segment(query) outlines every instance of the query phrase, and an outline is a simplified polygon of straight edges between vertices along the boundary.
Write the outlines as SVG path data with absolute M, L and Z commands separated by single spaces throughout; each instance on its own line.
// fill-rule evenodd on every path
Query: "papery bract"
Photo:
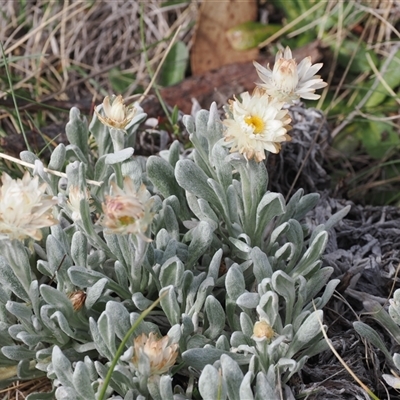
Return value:
M 153 218 L 153 214 L 151 210 L 153 202 L 149 199 L 150 195 L 143 184 L 136 192 L 132 180 L 127 177 L 124 180 L 124 189 L 119 188 L 116 183 L 112 182 L 112 194 L 106 196 L 106 200 L 103 206 L 103 210 L 104 214 L 100 223 L 113 233 L 126 234 L 130 233 L 140 235 L 142 239 L 149 240 L 144 235 Z
M 148 336 L 144 333 L 136 338 L 134 341 L 134 354 L 132 361 L 136 369 L 140 370 L 139 366 L 141 358 L 146 357 L 150 364 L 150 375 L 160 375 L 166 373 L 175 363 L 178 353 L 178 344 L 174 344 L 168 345 L 169 337 L 165 336 L 160 339 L 156 333 L 151 332 Z
M 121 94 L 113 99 L 111 104 L 110 99 L 107 95 L 103 101 L 103 109 L 105 116 L 102 116 L 95 108 L 95 112 L 99 120 L 105 125 L 111 128 L 115 128 L 117 129 L 124 130 L 131 120 L 133 119 L 137 112 L 136 108 L 133 106 L 125 106 Z
M 322 63 L 312 65 L 311 61 L 311 57 L 305 57 L 298 65 L 292 57 L 292 51 L 287 46 L 283 54 L 280 50 L 277 54 L 272 71 L 269 66 L 265 67 L 256 62 L 253 63 L 262 82 L 258 86 L 263 88 L 269 95 L 278 100 L 290 103 L 301 98 L 313 100 L 320 98 L 320 95 L 315 94 L 315 90 L 326 87 L 327 83 L 322 80 L 319 75 L 315 75 L 322 67 Z

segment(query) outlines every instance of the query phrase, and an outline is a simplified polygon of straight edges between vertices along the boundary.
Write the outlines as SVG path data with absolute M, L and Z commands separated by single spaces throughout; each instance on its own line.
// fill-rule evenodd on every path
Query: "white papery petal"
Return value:
M 262 82 L 258 86 L 262 88 L 272 97 L 282 101 L 290 103 L 301 98 L 308 99 L 319 99 L 320 95 L 315 94 L 315 90 L 323 88 L 327 85 L 316 73 L 322 68 L 322 63 L 312 65 L 310 56 L 303 59 L 298 65 L 292 57 L 291 50 L 287 47 L 284 52 L 278 52 L 276 56 L 275 64 L 272 70 L 269 66 L 265 67 L 256 62 L 253 63 Z

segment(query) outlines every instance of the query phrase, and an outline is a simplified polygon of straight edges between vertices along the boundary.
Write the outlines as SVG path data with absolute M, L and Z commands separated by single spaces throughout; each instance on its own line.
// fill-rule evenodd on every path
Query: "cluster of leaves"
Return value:
M 266 192 L 268 175 L 264 164 L 230 155 L 222 143 L 222 126 L 215 105 L 209 111 L 200 111 L 195 119 L 186 116 L 185 123 L 194 147 L 189 157 L 183 158 L 180 144 L 176 142 L 160 157 L 132 158 L 135 131 L 146 116 L 139 112 L 124 133 L 101 124 L 96 115 L 89 126 L 76 108 L 72 109 L 66 130 L 70 145 L 60 144 L 53 153 L 48 167 L 57 171 L 66 170 L 67 179 L 48 173 L 34 154 L 25 151 L 20 158 L 36 165 L 36 172 L 59 199 L 58 216 L 59 224 L 51 227 L 41 242 L 23 244 L 17 240 L 1 242 L 0 271 L 0 367 L 3 387 L 15 379 L 28 379 L 46 374 L 54 383 L 53 393 L 29 394 L 29 400 L 50 398 L 84 400 L 108 397 L 116 399 L 245 398 L 291 398 L 289 379 L 301 369 L 307 359 L 325 349 L 327 345 L 322 334 L 323 309 L 339 281 L 329 279 L 333 268 L 322 268 L 320 259 L 327 241 L 327 230 L 345 215 L 347 208 L 313 231 L 300 222 L 318 200 L 318 194 L 304 195 L 300 189 L 286 205 L 282 194 Z M 124 176 L 129 176 L 137 189 L 144 183 L 152 197 L 154 219 L 148 234 L 152 241 L 133 235 L 111 233 L 94 221 L 112 181 L 120 185 Z M 169 342 L 178 344 L 180 364 L 169 374 L 150 374 L 146 364 L 135 365 L 132 361 L 133 338 L 153 332 L 168 336 Z M 79 187 L 83 194 L 93 179 L 103 184 L 90 186 L 91 205 L 84 196 L 79 203 L 79 218 L 73 218 L 67 198 L 72 187 Z M 123 341 L 143 312 L 160 297 L 161 301 L 138 326 L 128 341 Z M 73 308 L 71 293 L 84 293 L 83 308 Z M 96 152 L 88 147 L 88 134 L 96 138 Z M 108 388 L 102 384 L 115 361 Z M 265 334 L 254 328 L 260 322 L 268 328 Z M 125 355 L 118 357 L 119 345 Z

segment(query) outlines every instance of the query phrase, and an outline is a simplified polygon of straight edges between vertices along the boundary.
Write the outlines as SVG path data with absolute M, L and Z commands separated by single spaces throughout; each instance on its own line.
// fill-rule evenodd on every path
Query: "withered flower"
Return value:
M 137 192 L 135 189 L 132 180 L 127 177 L 124 180 L 124 189 L 119 188 L 113 181 L 112 186 L 112 194 L 106 196 L 106 200 L 103 206 L 103 210 L 104 214 L 100 223 L 113 233 L 125 234 L 132 233 L 140 236 L 145 240 L 150 240 L 144 235 L 153 218 L 152 207 L 153 202 L 150 199 L 150 195 L 146 189 L 145 185 L 141 186 Z
M 134 339 L 134 355 L 132 359 L 132 362 L 136 369 L 140 371 L 140 366 L 149 362 L 150 368 L 150 375 L 161 375 L 169 371 L 170 368 L 175 364 L 178 353 L 178 343 L 168 345 L 169 337 L 165 336 L 160 339 L 156 333 L 151 332 L 149 335 L 142 334 Z
M 83 306 L 85 302 L 87 296 L 85 292 L 81 290 L 79 290 L 69 294 L 69 296 L 68 296 L 72 304 L 74 311 L 79 311 Z
M 272 327 L 271 326 L 265 319 L 261 318 L 260 321 L 258 321 L 254 324 L 253 331 L 252 339 L 256 341 L 262 341 L 266 340 L 269 342 L 276 334 Z

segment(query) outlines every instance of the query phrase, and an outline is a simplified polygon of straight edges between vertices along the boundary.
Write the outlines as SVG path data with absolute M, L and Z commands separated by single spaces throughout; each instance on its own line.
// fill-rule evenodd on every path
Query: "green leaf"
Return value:
M 272 276 L 273 272 L 272 268 L 268 259 L 267 255 L 263 252 L 257 247 L 254 247 L 251 251 L 250 258 L 253 262 L 253 268 L 254 274 L 258 283 L 260 283 L 265 278 L 269 278 Z
M 299 275 L 303 275 L 304 271 L 308 271 L 308 270 L 313 264 L 315 262 L 320 259 L 322 254 L 325 249 L 328 239 L 328 234 L 326 231 L 322 231 L 315 237 L 310 246 L 294 269 L 290 274 L 294 278 Z
M 364 306 L 366 310 L 370 312 L 372 317 L 378 321 L 382 326 L 384 328 L 390 333 L 391 337 L 395 340 L 400 344 L 400 328 L 393 320 L 388 313 L 378 302 L 374 301 L 364 301 Z
M 171 145 L 168 152 L 168 160 L 169 164 L 173 167 L 175 167 L 176 163 L 179 161 L 180 157 L 181 147 L 181 143 L 177 140 L 175 140 Z
M 110 70 L 108 74 L 108 79 L 111 84 L 114 93 L 124 93 L 129 86 L 134 82 L 135 82 L 135 76 L 134 74 L 121 71 L 120 68 L 116 67 Z
M 296 211 L 293 217 L 293 219 L 299 221 L 311 210 L 318 204 L 320 198 L 320 194 L 316 193 L 311 193 L 305 195 L 301 197 L 299 201 L 296 205 Z
M 361 121 L 357 121 L 358 131 L 358 135 L 368 154 L 375 159 L 381 159 L 390 150 L 396 147 L 400 144 L 400 138 L 397 131 L 394 128 L 392 124 L 383 121 L 363 120 Z M 381 116 L 375 114 L 376 117 Z
M 93 286 L 96 282 L 103 278 L 108 279 L 108 288 L 114 291 L 124 298 L 130 298 L 131 294 L 115 282 L 106 277 L 104 274 L 94 271 L 79 267 L 73 266 L 68 269 L 68 274 L 73 284 L 82 289 Z
M 233 49 L 241 51 L 250 49 L 255 48 L 262 42 L 277 32 L 283 27 L 279 24 L 263 24 L 259 22 L 248 21 L 230 28 L 226 33 L 226 35 L 230 44 Z
M 248 371 L 244 377 L 240 384 L 239 393 L 239 397 L 240 399 L 253 400 L 254 398 L 251 385 L 252 381 L 253 381 L 254 375 L 252 371 Z
M 228 154 L 228 149 L 216 143 L 212 148 L 211 157 L 211 161 L 216 171 L 219 182 L 223 188 L 225 192 L 229 186 L 232 182 L 232 169 L 231 165 L 227 162 L 226 158 Z
M 256 227 L 254 237 L 259 239 L 258 240 L 260 243 L 262 239 L 262 234 L 268 223 L 275 217 L 282 215 L 286 210 L 284 198 L 283 198 L 282 194 L 278 193 L 267 192 L 262 198 L 257 207 L 256 218 Z
M 108 282 L 108 278 L 102 278 L 99 280 L 90 287 L 88 287 L 87 292 L 85 303 L 86 308 L 89 310 L 94 306 L 100 297 L 103 293 Z M 107 305 L 109 304 L 108 302 Z
M 240 323 L 241 329 L 244 335 L 250 337 L 253 335 L 253 331 L 254 323 L 250 316 L 244 312 L 243 311 L 240 315 Z
M 288 350 L 285 355 L 285 357 L 290 358 L 294 356 L 298 352 L 301 350 L 319 334 L 321 333 L 321 324 L 323 320 L 323 314 L 322 310 L 318 310 L 309 315 L 309 316 L 303 323 L 295 334 L 293 339 L 289 346 Z
M 105 357 L 111 360 L 114 358 L 114 354 L 112 353 L 104 340 L 103 335 L 100 334 L 100 331 L 97 323 L 91 316 L 89 319 L 90 332 L 97 350 L 102 357 Z M 101 314 L 104 315 L 106 314 Z
M 272 281 L 273 287 L 278 294 L 285 298 L 285 310 L 286 308 L 285 317 L 285 321 L 284 325 L 289 325 L 292 321 L 292 313 L 295 301 L 296 293 L 294 280 L 292 278 L 282 271 L 279 270 L 274 273 L 272 277 Z
M 88 144 L 88 135 L 89 131 L 88 129 L 86 117 L 82 116 L 78 108 L 72 107 L 70 111 L 69 117 L 69 121 L 66 125 L 65 129 L 68 140 L 70 144 L 74 145 L 81 150 L 87 164 Z
M 51 316 L 50 318 L 60 330 L 64 332 L 67 336 L 68 337 L 72 339 L 78 339 L 77 335 L 75 335 L 70 326 L 70 323 L 64 315 L 64 314 L 59 311 L 55 311 Z
M 240 365 L 244 365 L 249 362 L 251 356 L 241 354 L 237 353 L 231 353 L 208 346 L 204 348 L 193 348 L 186 351 L 182 354 L 182 358 L 185 363 L 190 366 L 197 369 L 202 370 L 206 365 L 211 364 L 220 359 L 223 354 L 226 354 L 234 360 Z
M 174 288 L 172 285 L 162 289 L 160 292 L 160 298 L 165 291 L 169 292 L 161 299 L 160 304 L 171 325 L 171 326 L 179 323 L 181 314 L 179 304 L 175 292 Z
M 147 381 L 147 387 L 149 391 L 152 400 L 174 400 L 174 397 L 172 389 L 172 380 L 169 375 L 165 375 L 161 376 L 153 375 Z
M 8 358 L 12 360 L 16 360 L 18 361 L 26 359 L 34 359 L 35 357 L 35 352 L 34 350 L 30 350 L 24 346 L 18 345 L 15 345 L 11 346 L 3 346 L 1 350 L 4 355 Z
M 175 287 L 179 287 L 182 281 L 184 269 L 184 265 L 178 257 L 174 256 L 174 257 L 170 258 L 161 266 L 159 278 L 162 287 L 166 287 L 170 285 Z
M 160 157 L 150 156 L 147 161 L 146 169 L 149 179 L 160 193 L 166 198 L 173 195 L 178 198 L 180 205 L 180 215 L 183 220 L 190 219 L 190 214 L 187 208 L 187 204 L 184 191 L 179 185 L 174 175 L 174 168 L 165 160 Z
M 26 400 L 54 400 L 55 396 L 55 390 L 53 389 L 54 390 L 48 393 L 33 393 L 29 394 L 26 398 Z M 72 400 L 72 398 L 69 399 Z
M 10 266 L 7 262 L 4 257 L 0 256 L 0 283 L 7 289 L 11 290 L 16 296 L 25 301 L 29 303 L 29 297 L 26 291 L 18 278 Z
M 190 2 L 190 0 L 167 0 L 162 2 L 161 7 L 167 7 L 174 6 L 182 4 L 186 4 Z
M 30 287 L 32 280 L 32 274 L 31 267 L 27 251 L 23 243 L 17 240 L 10 241 L 12 242 L 5 241 L 3 242 L 4 246 L 0 246 L 2 255 L 7 259 L 15 275 L 23 286 L 26 292 L 29 292 Z
M 349 68 L 349 72 L 356 73 L 371 72 L 371 68 L 367 59 L 367 54 L 371 57 L 375 66 L 378 62 L 378 58 L 376 52 L 372 51 L 368 51 L 365 44 L 361 41 L 355 40 L 344 40 L 339 44 L 335 41 L 331 47 L 335 52 L 335 46 L 339 45 L 338 58 L 338 63 L 344 68 Z M 349 64 L 350 60 L 352 60 L 350 66 Z
M 388 362 L 392 363 L 392 357 L 390 353 L 387 349 L 385 345 L 380 337 L 374 329 L 368 325 L 360 321 L 355 321 L 357 322 L 353 322 L 353 326 L 357 333 L 362 337 L 368 340 L 376 347 L 382 351 L 386 358 Z
M 226 288 L 227 296 L 235 302 L 239 297 L 241 295 L 245 292 L 245 283 L 243 273 L 241 269 L 237 264 L 233 264 L 229 269 L 226 276 L 225 284 Z
M 258 306 L 260 298 L 259 293 L 254 293 L 246 292 L 242 294 L 241 294 L 236 301 L 237 305 L 243 309 L 254 309 Z
M 113 317 L 110 317 L 109 313 L 103 312 L 99 318 L 97 322 L 97 326 L 100 334 L 104 342 L 107 346 L 112 356 L 110 359 L 114 358 L 117 349 L 115 341 L 115 328 L 114 330 L 115 325 L 113 322 Z
M 70 318 L 74 313 L 71 301 L 66 295 L 59 290 L 53 287 L 46 285 L 40 285 L 40 292 L 44 300 L 50 305 L 54 306 L 63 313 L 65 317 Z
M 193 308 L 196 313 L 200 313 L 202 310 L 205 301 L 207 296 L 208 296 L 214 287 L 215 285 L 214 280 L 209 277 L 202 281 L 198 289 L 196 301 L 193 307 Z
M 11 301 L 6 304 L 7 311 L 14 315 L 19 319 L 20 319 L 21 325 L 17 324 L 9 326 L 8 329 L 8 335 L 15 340 L 18 340 L 20 333 L 24 332 L 24 328 L 23 324 L 28 327 L 28 330 L 32 328 L 27 320 L 27 312 L 30 308 L 23 304 Z M 11 345 L 15 343 L 12 341 Z
M 66 149 L 64 144 L 60 143 L 52 152 L 48 166 L 49 169 L 54 170 L 60 171 L 63 168 L 66 156 Z
M 263 197 L 266 192 L 268 180 L 268 175 L 264 163 L 258 163 L 253 160 L 249 161 L 240 160 L 238 161 L 232 161 L 233 165 L 236 166 L 240 174 L 241 197 L 243 201 L 244 214 L 241 222 L 244 227 L 247 234 L 253 238 L 260 237 L 259 233 L 256 228 L 262 231 L 265 226 L 261 227 L 259 226 L 264 222 L 260 221 L 259 222 L 261 209 L 265 206 L 265 201 Z M 257 214 L 257 220 L 255 221 L 255 217 Z M 253 225 L 256 221 L 256 226 Z
M 366 108 L 370 108 L 372 109 L 382 103 L 389 94 L 386 88 L 386 85 L 390 87 L 394 91 L 400 84 L 400 74 L 398 73 L 400 66 L 400 49 L 385 67 L 385 71 L 381 74 L 381 78 L 376 78 L 381 80 L 368 100 L 365 105 Z M 375 60 L 373 56 L 374 65 L 377 65 L 376 55 L 374 52 L 370 52 L 375 55 Z M 400 96 L 397 94 L 397 100 Z M 385 61 L 383 61 L 382 64 L 383 65 Z M 384 81 L 384 83 L 381 82 Z
M 211 188 L 208 183 L 208 176 L 204 173 L 202 169 L 196 165 L 193 161 L 189 160 L 181 160 L 177 162 L 175 172 L 176 180 L 182 188 L 188 191 L 198 197 L 206 200 L 214 205 L 219 205 L 218 199 L 214 192 Z
M 340 280 L 338 279 L 331 279 L 326 285 L 323 293 L 321 297 L 315 300 L 315 305 L 318 309 L 322 309 L 328 302 L 332 296 L 337 286 L 340 282 Z
M 206 365 L 201 374 L 199 380 L 199 391 L 203 399 L 225 400 L 227 395 L 227 389 L 225 381 L 223 380 L 220 372 L 216 368 L 211 365 Z
M 58 346 L 54 346 L 52 354 L 52 363 L 54 371 L 58 379 L 63 386 L 70 387 L 74 388 L 73 381 L 73 374 L 70 361 L 66 357 Z
M 290 199 L 285 208 L 286 208 L 285 213 L 280 216 L 277 221 L 276 226 L 279 226 L 285 222 L 289 222 L 289 219 L 293 218 L 297 210 L 297 208 L 302 197 L 304 192 L 304 190 L 300 188 L 293 195 Z
M 223 308 L 220 303 L 215 297 L 210 295 L 207 298 L 205 302 L 205 311 L 209 326 L 204 332 L 205 336 L 211 339 L 216 339 L 221 333 L 225 325 L 225 313 Z
M 266 374 L 262 372 L 257 373 L 256 386 L 255 400 L 277 399 L 277 394 L 275 390 L 275 384 L 273 387 L 269 382 Z
M 192 266 L 205 252 L 209 247 L 212 241 L 213 237 L 213 230 L 209 224 L 204 221 L 202 221 L 191 231 L 192 235 L 192 239 L 189 245 L 188 250 L 188 255 L 187 266 Z
M 81 361 L 78 361 L 75 367 L 75 370 L 73 374 L 72 379 L 75 389 L 81 397 L 87 400 L 97 400 L 93 389 L 91 385 L 92 382 L 85 364 Z
M 75 390 L 71 387 L 61 386 L 56 389 L 55 395 L 57 400 L 82 400 L 82 398 L 78 396 L 78 395 Z
M 326 283 L 329 279 L 333 272 L 333 268 L 331 267 L 319 268 L 319 265 L 317 271 L 309 273 L 310 277 L 307 283 L 307 296 L 306 300 L 309 301 L 318 294 L 320 290 L 324 287 Z
M 129 147 L 124 149 L 123 149 L 114 153 L 108 154 L 105 159 L 105 164 L 111 165 L 115 164 L 120 163 L 127 160 L 133 155 L 134 151 L 133 147 Z
M 78 231 L 74 233 L 72 238 L 71 249 L 71 256 L 75 264 L 76 265 L 82 267 L 87 267 L 87 254 L 88 256 L 87 240 L 86 236 L 82 232 Z
M 122 340 L 131 327 L 130 315 L 124 305 L 119 302 L 115 301 L 108 301 L 106 305 L 106 312 L 112 324 L 113 324 L 116 336 Z
M 184 79 L 187 66 L 189 58 L 189 52 L 187 47 L 185 43 L 181 41 L 177 41 L 171 48 L 166 58 L 161 70 L 160 75 L 160 80 L 159 82 L 161 86 L 170 86 L 176 84 L 180 82 Z
M 269 322 L 271 326 L 275 326 L 276 322 L 280 323 L 279 306 L 279 297 L 276 293 L 271 290 L 267 290 L 260 298 L 259 305 L 260 309 L 264 311 L 269 317 Z
M 214 279 L 214 281 L 217 281 L 221 264 L 222 259 L 223 251 L 222 249 L 218 249 L 215 253 L 210 263 L 209 264 L 208 270 L 207 277 L 210 277 Z

